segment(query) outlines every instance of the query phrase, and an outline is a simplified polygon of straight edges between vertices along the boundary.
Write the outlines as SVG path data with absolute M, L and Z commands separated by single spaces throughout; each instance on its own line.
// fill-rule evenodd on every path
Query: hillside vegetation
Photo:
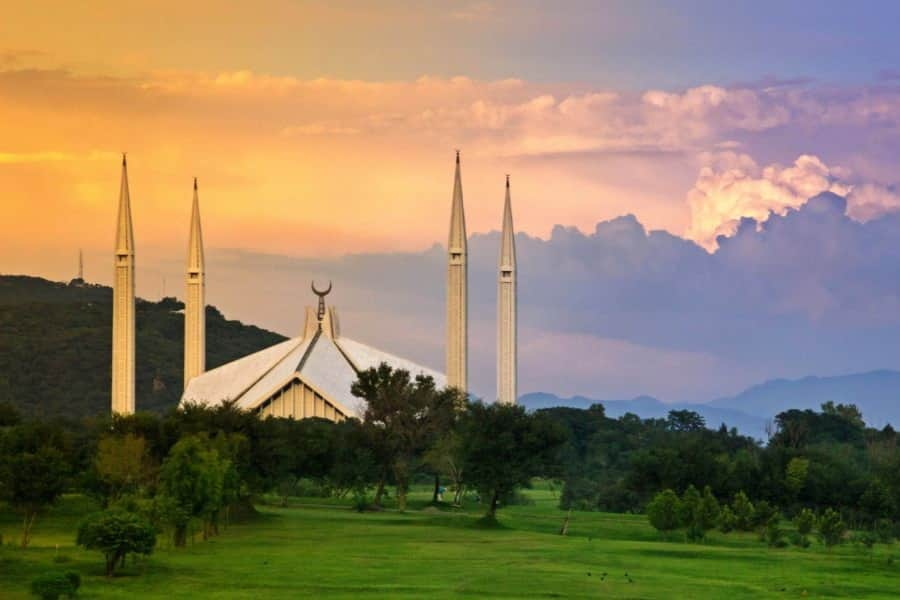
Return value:
M 112 291 L 109 287 L 94 285 L 77 286 L 24 276 L 0 276 L 0 403 L 7 402 L 29 415 L 80 417 L 108 413 L 110 401 Z M 157 302 L 137 300 L 136 323 L 137 334 L 136 399 L 138 410 L 160 412 L 177 404 L 182 391 L 183 367 L 183 304 L 172 297 Z M 212 368 L 283 340 L 278 334 L 226 318 L 215 307 L 207 306 L 207 367 Z

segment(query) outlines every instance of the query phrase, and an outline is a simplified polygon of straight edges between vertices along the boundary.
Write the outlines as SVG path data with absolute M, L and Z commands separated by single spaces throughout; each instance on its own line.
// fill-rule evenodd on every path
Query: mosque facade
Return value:
M 181 403 L 214 406 L 233 401 L 239 408 L 263 415 L 298 419 L 316 417 L 337 421 L 364 415 L 365 401 L 352 395 L 350 389 L 360 372 L 384 363 L 415 375 L 431 376 L 438 387 L 452 386 L 465 393 L 468 389 L 468 297 L 467 242 L 459 155 L 457 151 L 451 209 L 447 271 L 447 372 L 441 373 L 342 335 L 336 307 L 325 305 L 331 285 L 322 291 L 312 284 L 312 292 L 319 298 L 317 307 L 307 306 L 302 334 L 208 371 L 205 367 L 205 289 L 206 269 L 200 218 L 199 194 L 195 178 L 186 266 L 184 388 Z M 135 333 L 134 240 L 126 162 L 123 156 L 115 255 L 112 387 L 112 412 L 127 415 L 134 412 Z M 499 258 L 498 289 L 497 401 L 507 403 L 516 403 L 517 296 L 515 246 L 508 177 L 507 177 Z

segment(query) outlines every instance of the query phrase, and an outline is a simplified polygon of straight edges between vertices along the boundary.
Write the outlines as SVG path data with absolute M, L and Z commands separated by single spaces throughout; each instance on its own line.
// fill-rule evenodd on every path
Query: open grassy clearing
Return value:
M 600 513 L 573 513 L 568 537 L 557 535 L 564 516 L 552 491 L 542 489 L 526 492 L 535 503 L 502 508 L 499 528 L 483 528 L 478 505 L 463 511 L 428 508 L 425 488 L 412 495 L 412 511 L 358 514 L 344 503 L 320 498 L 294 499 L 288 508 L 262 506 L 258 519 L 230 526 L 220 537 L 176 551 L 165 538 L 151 557 L 131 564 L 115 579 L 104 578 L 102 555 L 73 547 L 76 525 L 92 505 L 84 497 L 68 497 L 36 524 L 32 547 L 23 550 L 11 544 L 18 538 L 18 523 L 8 511 L 0 512 L 0 527 L 7 545 L 0 550 L 0 598 L 28 598 L 28 584 L 35 575 L 50 569 L 76 570 L 83 576 L 81 598 L 286 598 L 307 597 L 436 598 L 466 596 L 475 598 L 568 597 L 655 598 L 722 598 L 797 597 L 892 598 L 900 594 L 900 562 L 890 560 L 900 547 L 877 545 L 871 557 L 858 547 L 846 545 L 829 552 L 815 542 L 810 549 L 769 549 L 753 535 L 712 533 L 703 545 L 661 540 L 643 516 Z M 69 559 L 58 564 L 53 558 L 58 554 Z

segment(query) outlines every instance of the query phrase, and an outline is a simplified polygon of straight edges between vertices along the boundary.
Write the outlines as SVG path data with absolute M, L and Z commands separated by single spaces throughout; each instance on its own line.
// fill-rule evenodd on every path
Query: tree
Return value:
M 467 485 L 476 489 L 489 502 L 486 518 L 492 520 L 496 518 L 496 511 L 501 501 L 507 501 L 518 487 L 528 486 L 532 478 L 543 475 L 550 476 L 556 473 L 556 456 L 559 448 L 565 439 L 564 431 L 554 422 L 541 413 L 528 414 L 522 406 L 475 402 L 469 404 L 461 419 L 460 426 L 462 445 L 462 468 Z
M 436 420 L 436 410 L 443 396 L 453 392 L 447 391 L 439 392 L 430 376 L 418 375 L 415 379 L 411 379 L 409 372 L 401 369 L 395 370 L 384 362 L 377 367 L 360 372 L 351 389 L 352 394 L 365 400 L 367 404 L 363 422 L 370 431 L 376 447 L 383 449 L 383 473 L 379 488 L 383 489 L 384 482 L 390 473 L 396 482 L 398 506 L 401 511 L 405 509 L 409 481 L 417 459 L 424 450 L 432 427 Z M 381 499 L 379 493 L 376 502 Z
M 69 470 L 69 466 L 60 451 L 50 446 L 43 446 L 34 451 L 24 451 L 8 454 L 0 459 L 0 492 L 10 505 L 22 515 L 23 523 L 21 545 L 24 549 L 30 542 L 33 525 L 40 510 L 54 503 L 64 490 L 66 476 Z
M 678 528 L 681 524 L 681 502 L 675 492 L 669 488 L 656 494 L 646 508 L 646 512 L 649 521 L 652 526 L 659 531 L 665 534 Z
M 680 503 L 679 517 L 680 525 L 687 529 L 687 538 L 692 541 L 696 541 L 702 539 L 705 533 L 703 529 L 698 526 L 698 521 L 699 509 L 702 499 L 700 493 L 693 485 L 689 485 L 682 495 Z
M 156 543 L 156 532 L 147 520 L 133 513 L 117 510 L 109 510 L 104 512 L 94 514 L 83 522 L 78 529 L 76 544 L 90 550 L 98 550 L 104 554 L 106 565 L 106 576 L 112 577 L 117 566 L 124 566 L 126 557 L 130 553 L 150 555 Z
M 805 547 L 809 545 L 808 536 L 811 533 L 816 521 L 814 512 L 808 508 L 803 508 L 794 518 L 794 524 L 797 530 L 799 537 L 799 545 Z
M 459 506 L 464 489 L 463 448 L 461 435 L 456 430 L 449 430 L 442 436 L 438 438 L 435 442 L 426 452 L 423 459 L 438 474 L 451 482 L 454 492 L 453 506 Z
M 741 531 L 748 531 L 752 529 L 753 523 L 754 507 L 747 496 L 743 491 L 739 491 L 734 497 L 731 508 L 734 518 L 734 528 Z
M 846 528 L 839 513 L 829 507 L 819 518 L 817 522 L 817 526 L 818 534 L 821 540 L 829 549 L 835 545 L 840 544 L 843 538 Z
M 792 500 L 795 499 L 803 487 L 807 478 L 809 467 L 809 460 L 801 457 L 794 457 L 788 463 L 785 470 L 785 487 Z
M 123 494 L 136 491 L 139 485 L 143 483 L 147 476 L 147 452 L 145 439 L 129 433 L 121 436 L 110 435 L 102 437 L 99 442 L 95 462 L 95 467 L 98 479 L 103 483 L 106 490 L 106 501 L 116 502 Z
M 725 505 L 721 509 L 718 520 L 719 530 L 723 533 L 728 533 L 735 529 L 735 517 L 733 512 L 729 506 Z
M 720 512 L 720 507 L 718 501 L 713 494 L 711 488 L 707 484 L 704 488 L 702 497 L 695 516 L 696 526 L 704 532 L 714 528 L 719 518 Z
M 209 446 L 209 440 L 201 435 L 186 436 L 173 446 L 161 469 L 160 476 L 160 490 L 168 519 L 174 525 L 174 546 L 183 547 L 186 543 L 188 525 L 192 517 L 207 517 L 221 508 L 225 471 L 218 453 Z

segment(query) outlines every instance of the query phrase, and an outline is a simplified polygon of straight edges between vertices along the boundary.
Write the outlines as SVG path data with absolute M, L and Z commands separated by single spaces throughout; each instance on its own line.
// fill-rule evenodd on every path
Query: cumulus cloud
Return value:
M 773 164 L 761 168 L 749 155 L 727 152 L 700 156 L 704 165 L 687 197 L 691 213 L 691 221 L 685 236 L 711 251 L 717 247 L 719 236 L 733 236 L 744 218 L 762 224 L 770 214 L 783 215 L 790 209 L 799 207 L 818 194 L 828 192 L 847 197 L 847 214 L 858 220 L 868 220 L 900 209 L 900 197 L 891 187 L 872 183 L 853 184 L 853 173 L 840 167 L 829 167 L 818 156 L 801 154 L 789 167 Z

